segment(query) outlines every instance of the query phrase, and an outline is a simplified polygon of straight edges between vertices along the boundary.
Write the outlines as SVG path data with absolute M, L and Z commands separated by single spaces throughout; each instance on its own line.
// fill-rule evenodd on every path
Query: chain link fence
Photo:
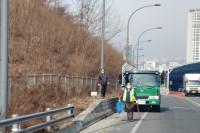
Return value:
M 59 95 L 62 94 L 62 98 L 77 96 L 79 96 L 83 94 L 83 93 L 87 93 L 90 95 L 91 90 L 92 91 L 96 91 L 99 96 L 100 92 L 100 89 L 98 85 L 98 78 L 85 77 L 81 76 L 73 76 L 54 74 L 30 74 L 28 75 L 23 75 L 15 76 L 9 75 L 8 83 L 9 99 L 10 103 L 15 102 L 22 99 L 26 101 L 26 102 L 16 105 L 14 106 L 23 106 L 21 105 L 27 106 L 27 101 L 33 100 L 31 106 L 39 106 L 34 104 L 37 104 L 35 103 L 34 103 L 34 99 L 27 99 L 26 93 L 30 90 L 27 89 L 33 90 L 35 95 L 35 92 L 38 93 L 39 96 L 44 95 L 50 96 L 55 95 L 61 96 Z M 112 90 L 118 91 L 119 87 L 120 89 L 119 80 L 109 79 L 109 84 L 107 88 L 108 92 Z M 44 86 L 50 89 L 47 91 L 44 91 L 47 89 L 41 88 Z M 0 115 L 0 121 L 2 116 L 2 114 L 1 113 Z M 40 88 L 35 91 L 34 91 L 36 89 L 33 88 Z M 14 105 L 8 104 L 12 107 Z M 29 94 L 33 94 L 33 93 L 27 93 Z M 0 131 L 1 133 L 1 128 Z
M 28 89 L 34 86 L 38 86 L 42 84 L 46 84 L 51 85 L 55 84 L 59 86 L 63 91 L 73 91 L 68 89 L 76 88 L 77 93 L 81 93 L 85 87 L 87 87 L 91 90 L 97 91 L 98 89 L 98 78 L 85 77 L 77 76 L 73 76 L 54 74 L 31 74 L 29 75 L 13 76 L 9 76 L 9 91 L 12 92 L 12 90 L 16 88 L 19 89 L 23 89 L 27 88 Z M 109 88 L 113 89 L 117 91 L 119 86 L 119 80 L 111 79 L 109 79 Z M 8 93 L 11 94 L 13 93 Z

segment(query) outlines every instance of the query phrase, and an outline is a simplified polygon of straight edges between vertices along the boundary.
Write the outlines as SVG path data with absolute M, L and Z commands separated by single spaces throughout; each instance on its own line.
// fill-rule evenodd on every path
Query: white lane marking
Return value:
M 186 98 L 186 100 L 190 101 L 190 102 L 199 107 L 200 107 L 200 104 L 196 102 L 189 98 Z
M 200 101 L 199 97 L 195 97 L 196 100 L 199 104 L 200 102 L 199 99 Z
M 176 109 L 180 109 L 191 110 L 191 108 L 179 107 L 175 107 L 165 106 L 161 106 L 161 108 Z
M 185 110 L 189 109 L 190 111 L 190 108 L 180 107 L 170 107 L 168 108 L 180 109 L 187 109 Z
M 200 97 L 194 97 L 199 100 L 200 100 Z
M 195 97 L 187 97 L 187 99 L 189 99 L 198 103 L 198 101 L 195 101 L 199 98 Z
M 145 118 L 148 113 L 149 112 L 145 112 L 142 117 L 137 123 L 132 130 L 131 133 L 135 133 L 139 127 L 142 122 Z

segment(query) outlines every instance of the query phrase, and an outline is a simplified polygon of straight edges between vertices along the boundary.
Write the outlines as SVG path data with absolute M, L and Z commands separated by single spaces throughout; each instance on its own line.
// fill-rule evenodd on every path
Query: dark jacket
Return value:
M 102 72 L 99 76 L 98 80 L 99 84 L 106 85 L 107 85 L 108 80 L 108 76 L 104 73 L 103 75 Z

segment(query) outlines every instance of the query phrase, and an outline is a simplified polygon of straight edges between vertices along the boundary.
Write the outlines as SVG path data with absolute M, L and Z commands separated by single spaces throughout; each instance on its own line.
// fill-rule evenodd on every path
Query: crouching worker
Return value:
M 135 95 L 134 88 L 130 86 L 132 85 L 129 83 L 126 84 L 128 85 L 124 87 L 124 90 L 121 98 L 121 96 L 118 98 L 123 100 L 122 101 L 125 103 L 125 112 L 127 112 L 127 118 L 128 120 L 132 120 L 133 118 L 134 105 Z

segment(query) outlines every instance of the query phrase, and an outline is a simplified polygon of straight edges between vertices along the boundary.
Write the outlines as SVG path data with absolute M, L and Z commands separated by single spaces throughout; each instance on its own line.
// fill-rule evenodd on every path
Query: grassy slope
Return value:
M 87 32 L 75 21 L 73 16 L 63 10 L 63 8 L 51 8 L 45 5 L 39 0 L 30 0 L 30 4 L 25 0 L 10 0 L 10 25 L 9 56 L 9 74 L 14 75 L 19 75 L 35 73 L 49 73 L 75 75 L 94 77 L 98 75 L 100 63 L 100 38 L 94 36 Z M 85 87 L 83 91 L 84 93 L 80 95 L 76 95 L 66 96 L 57 84 L 47 85 L 42 84 L 38 86 L 34 86 L 30 89 L 26 88 L 18 88 L 16 83 L 12 83 L 12 94 L 9 92 L 11 96 L 9 99 L 9 117 L 13 114 L 23 115 L 43 111 L 48 107 L 52 108 L 56 108 L 65 106 L 69 103 L 75 103 L 77 114 L 88 107 L 94 99 L 89 96 L 90 88 Z M 118 78 L 120 67 L 123 62 L 122 59 L 122 54 L 106 42 L 105 47 L 105 68 L 111 79 L 112 78 Z M 22 128 L 44 120 L 41 119 L 28 123 L 23 123 Z M 110 97 L 115 96 L 117 93 L 110 88 L 108 93 Z

